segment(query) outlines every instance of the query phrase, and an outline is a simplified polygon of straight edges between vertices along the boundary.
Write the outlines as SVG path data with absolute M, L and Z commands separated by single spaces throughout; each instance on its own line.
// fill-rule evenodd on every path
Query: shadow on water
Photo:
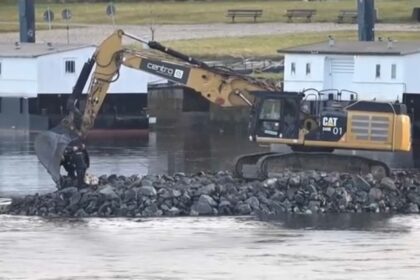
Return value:
M 319 230 L 328 230 L 335 231 L 339 230 L 352 231 L 363 231 L 386 232 L 404 232 L 410 229 L 399 224 L 394 226 L 391 222 L 390 224 L 391 219 L 395 217 L 395 215 L 386 214 L 368 213 L 346 214 L 333 214 L 328 214 L 296 215 L 290 214 L 271 216 L 265 216 L 259 215 L 258 218 L 263 221 L 267 222 L 276 227 L 292 229 Z

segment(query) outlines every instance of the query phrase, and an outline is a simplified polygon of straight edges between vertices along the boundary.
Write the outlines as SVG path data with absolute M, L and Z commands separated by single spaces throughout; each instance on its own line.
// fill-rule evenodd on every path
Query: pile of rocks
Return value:
M 172 176 L 165 175 L 140 177 L 136 176 L 129 177 L 112 175 L 99 177 L 99 185 L 95 188 L 87 188 L 79 190 L 75 187 L 69 187 L 43 195 L 32 195 L 14 199 L 7 213 L 19 215 L 36 215 L 50 217 L 139 217 L 162 216 L 203 215 L 239 215 L 258 214 L 275 215 L 285 213 L 311 214 L 316 213 L 350 213 L 373 212 L 400 213 L 418 213 L 420 204 L 420 174 L 404 171 L 394 172 L 391 179 L 387 177 L 376 181 L 372 175 L 362 176 L 346 174 L 306 171 L 297 173 L 286 172 L 264 181 L 246 181 L 235 178 L 228 172 L 201 173 L 188 176 L 182 173 L 178 173 Z

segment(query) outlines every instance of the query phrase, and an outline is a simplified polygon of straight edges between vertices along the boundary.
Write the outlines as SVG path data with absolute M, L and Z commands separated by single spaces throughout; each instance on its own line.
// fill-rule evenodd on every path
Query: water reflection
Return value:
M 97 175 L 108 174 L 132 175 L 159 174 L 172 174 L 176 172 L 196 173 L 202 170 L 206 171 L 231 169 L 233 160 L 239 154 L 263 150 L 247 140 L 246 131 L 239 129 L 233 129 L 229 131 L 221 131 L 217 128 L 197 126 L 191 126 L 185 129 L 175 128 L 158 129 L 147 134 L 130 135 L 110 134 L 105 135 L 97 134 L 89 139 L 87 144 L 91 159 L 90 173 Z M 6 134 L 8 135 L 0 135 L 0 195 L 18 195 L 38 192 L 42 193 L 55 190 L 54 185 L 43 167 L 38 161 L 34 153 L 33 144 L 34 135 Z
M 325 214 L 303 215 L 291 215 L 289 214 L 273 216 L 258 216 L 261 220 L 266 221 L 274 225 L 291 229 L 331 230 L 345 230 L 368 231 L 394 231 L 389 221 L 395 216 L 388 214 L 366 213 L 353 214 L 350 213 L 346 214 Z M 410 229 L 399 224 L 394 230 L 401 232 L 407 231 Z
M 89 172 L 99 176 L 103 174 L 139 175 L 152 174 L 172 174 L 176 172 L 196 173 L 202 170 L 206 171 L 231 169 L 234 158 L 242 154 L 268 150 L 248 141 L 246 130 L 240 127 L 230 127 L 222 129 L 217 126 L 205 125 L 198 123 L 192 123 L 185 127 L 169 127 L 157 129 L 149 133 L 126 135 L 118 133 L 98 134 L 87 142 L 92 164 Z M 50 178 L 35 156 L 33 148 L 34 134 L 9 133 L 0 135 L 0 195 L 16 195 L 29 193 L 54 191 L 55 187 Z M 420 146 L 413 146 L 413 153 L 395 153 L 360 151 L 338 151 L 341 153 L 354 154 L 384 161 L 394 168 L 411 168 L 420 166 Z M 276 151 L 285 152 L 291 152 L 287 145 L 276 146 Z

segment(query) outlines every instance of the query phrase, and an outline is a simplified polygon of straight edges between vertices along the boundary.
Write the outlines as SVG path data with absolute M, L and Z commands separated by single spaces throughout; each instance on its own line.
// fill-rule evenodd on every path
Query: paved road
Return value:
M 236 24 L 216 23 L 214 24 L 176 25 L 158 25 L 154 26 L 155 32 L 155 39 L 159 41 L 219 37 L 233 37 L 238 36 L 261 35 L 282 34 L 308 32 L 321 32 L 343 30 L 356 30 L 358 25 L 350 24 L 320 23 L 276 23 Z M 79 26 L 70 29 L 70 39 L 71 43 L 86 44 L 98 44 L 115 29 L 112 25 L 87 25 L 82 28 Z M 38 42 L 46 42 L 67 43 L 67 33 L 65 29 L 59 29 L 50 31 L 47 30 L 37 31 L 36 38 Z M 420 24 L 376 24 L 376 30 L 381 31 L 420 31 Z M 149 39 L 151 38 L 151 33 L 150 26 L 142 25 L 121 25 L 117 28 L 121 28 L 128 32 Z M 0 37 L 0 42 L 13 42 L 19 39 L 18 33 L 3 33 Z

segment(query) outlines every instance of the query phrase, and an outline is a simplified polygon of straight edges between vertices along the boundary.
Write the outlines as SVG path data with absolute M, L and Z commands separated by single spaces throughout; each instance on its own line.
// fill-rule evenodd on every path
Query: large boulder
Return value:
M 157 193 L 156 189 L 152 186 L 142 186 L 138 188 L 137 189 L 137 193 L 140 195 L 144 196 L 153 197 L 157 195 Z
M 119 197 L 114 190 L 114 188 L 110 185 L 104 185 L 106 186 L 102 186 L 98 191 L 106 197 L 106 199 L 110 199 L 110 200 L 114 199 L 118 199 Z
M 393 191 L 397 191 L 397 188 L 394 182 L 391 178 L 387 177 L 383 177 L 380 183 L 380 185 L 381 187 L 386 190 Z
M 193 204 L 192 209 L 193 210 L 199 214 L 202 215 L 210 215 L 214 213 L 214 207 L 218 206 L 217 205 L 217 202 L 211 197 L 207 195 L 201 195 L 196 203 Z

